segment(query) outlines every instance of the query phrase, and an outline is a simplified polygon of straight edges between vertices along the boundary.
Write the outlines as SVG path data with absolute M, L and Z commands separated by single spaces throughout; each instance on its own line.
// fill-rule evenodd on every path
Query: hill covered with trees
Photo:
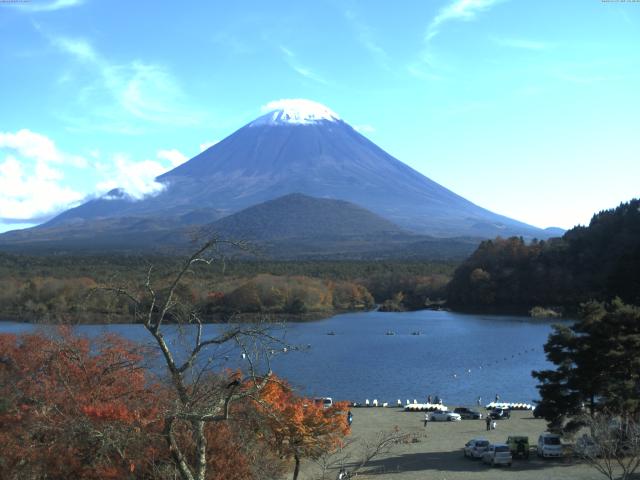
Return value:
M 635 199 L 614 209 L 603 211 L 593 216 L 588 227 L 578 226 L 566 232 L 563 237 L 527 243 L 520 237 L 484 241 L 472 255 L 457 268 L 447 290 L 448 304 L 454 308 L 477 308 L 522 310 L 538 306 L 555 306 L 574 311 L 579 304 L 592 299 L 607 300 L 618 297 L 630 304 L 640 304 L 640 199 Z

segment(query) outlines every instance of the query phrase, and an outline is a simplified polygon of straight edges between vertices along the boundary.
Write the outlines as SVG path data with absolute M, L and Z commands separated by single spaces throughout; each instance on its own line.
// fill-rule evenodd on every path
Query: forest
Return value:
M 224 262 L 210 266 L 194 265 L 192 275 L 186 276 L 177 295 L 195 305 L 207 321 L 225 321 L 234 316 L 264 314 L 295 320 L 317 319 L 341 312 L 373 309 L 376 304 L 384 304 L 390 310 L 414 310 L 424 308 L 434 299 L 439 301 L 455 267 L 452 262 L 414 261 L 254 261 L 226 258 Z M 113 323 L 129 321 L 131 305 L 127 298 L 115 298 L 107 293 L 110 288 L 124 287 L 141 292 L 150 269 L 154 277 L 167 281 L 179 266 L 183 258 L 167 256 L 124 256 L 120 255 L 88 256 L 79 255 L 35 256 L 0 254 L 0 314 L 1 318 L 35 322 L 62 323 Z
M 341 312 L 373 309 L 378 304 L 383 311 L 403 311 L 445 306 L 454 310 L 528 313 L 534 307 L 550 308 L 560 314 L 576 314 L 581 303 L 591 300 L 607 301 L 617 297 L 630 304 L 640 304 L 640 200 L 636 199 L 595 215 L 588 226 L 576 226 L 560 238 L 526 241 L 522 237 L 500 238 L 483 241 L 472 255 L 460 264 L 450 261 L 387 260 L 375 261 L 299 261 L 251 260 L 229 257 L 213 266 L 194 266 L 192 275 L 186 277 L 177 295 L 195 305 L 207 321 L 225 321 L 235 315 L 269 314 L 293 320 L 317 319 Z M 127 321 L 131 306 L 127 299 L 105 295 L 105 289 L 125 286 L 132 290 L 143 288 L 146 276 L 152 271 L 155 278 L 168 279 L 183 259 L 171 256 L 83 255 L 32 256 L 0 253 L 0 317 L 7 319 L 61 323 L 105 323 Z
M 528 243 L 517 237 L 484 241 L 473 254 L 456 269 L 446 293 L 448 305 L 456 309 L 512 309 L 518 311 L 526 311 L 536 306 L 555 307 L 568 313 L 576 313 L 581 303 L 591 300 L 607 301 L 617 297 L 628 303 L 640 305 L 640 200 L 635 199 L 614 209 L 603 211 L 593 216 L 588 226 L 578 226 L 566 232 L 563 237 L 542 241 L 535 240 Z

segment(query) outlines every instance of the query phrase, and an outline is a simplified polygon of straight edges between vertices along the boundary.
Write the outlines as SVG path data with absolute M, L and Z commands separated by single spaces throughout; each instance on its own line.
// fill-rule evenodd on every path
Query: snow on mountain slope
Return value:
M 327 107 L 319 103 L 304 99 L 284 99 L 268 103 L 262 110 L 269 112 L 250 123 L 249 126 L 272 125 L 285 125 L 289 124 L 306 125 L 321 121 L 337 121 L 341 119 L 337 114 Z

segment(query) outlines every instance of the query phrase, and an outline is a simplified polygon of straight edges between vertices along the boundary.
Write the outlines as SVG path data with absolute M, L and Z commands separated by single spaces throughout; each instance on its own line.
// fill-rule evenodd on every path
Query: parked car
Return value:
M 503 443 L 498 443 L 496 444 L 490 444 L 487 448 L 482 455 L 482 460 L 483 462 L 492 466 L 499 465 L 503 465 L 512 466 L 512 457 L 510 449 L 508 445 Z
M 563 451 L 560 436 L 556 434 L 545 432 L 539 436 L 538 440 L 537 449 L 537 455 L 543 457 L 563 457 Z
M 462 418 L 463 419 L 482 419 L 482 414 L 474 410 L 470 409 L 466 407 L 458 407 L 454 409 L 454 413 L 455 413 L 459 414 Z
M 332 398 L 330 397 L 318 397 L 313 399 L 314 403 L 315 404 L 319 406 L 321 405 L 325 408 L 330 408 L 333 404 Z
M 514 457 L 529 458 L 529 452 L 530 448 L 529 444 L 529 440 L 527 436 L 509 436 L 506 441 L 506 443 L 509 447 L 512 455 Z
M 441 412 L 433 412 L 431 415 L 431 421 L 461 421 L 462 417 L 457 413 L 446 411 Z
M 489 441 L 486 439 L 481 437 L 479 438 L 475 438 L 467 442 L 464 447 L 464 456 L 477 459 L 482 457 L 482 455 L 489 446 Z
M 497 420 L 504 419 L 509 419 L 510 417 L 510 411 L 509 409 L 501 408 L 494 408 L 489 414 L 490 418 Z

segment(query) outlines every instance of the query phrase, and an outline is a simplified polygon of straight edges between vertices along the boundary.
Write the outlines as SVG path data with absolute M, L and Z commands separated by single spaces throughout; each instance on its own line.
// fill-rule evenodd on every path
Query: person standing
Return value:
M 487 415 L 486 418 L 486 429 L 488 432 L 491 428 L 491 419 L 490 415 Z
M 424 427 L 427 427 L 429 420 L 429 412 L 425 412 L 424 421 Z
M 353 416 L 351 411 L 349 409 L 347 416 L 347 421 L 349 426 L 351 426 L 353 420 Z

